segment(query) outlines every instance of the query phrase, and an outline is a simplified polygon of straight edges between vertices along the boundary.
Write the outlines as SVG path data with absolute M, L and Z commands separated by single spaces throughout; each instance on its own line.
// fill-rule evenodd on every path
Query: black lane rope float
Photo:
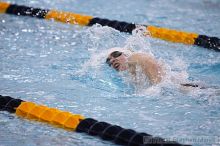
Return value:
M 115 125 L 105 122 L 100 122 L 94 119 L 90 118 L 85 118 L 84 116 L 77 114 L 73 114 L 69 112 L 59 110 L 55 108 L 50 108 L 46 106 L 42 105 L 34 104 L 36 103 L 24 101 L 20 99 L 16 99 L 9 96 L 4 96 L 0 95 L 0 111 L 7 111 L 11 113 L 15 113 L 18 116 L 24 118 L 32 120 L 36 120 L 41 122 L 45 122 L 49 124 L 64 128 L 65 129 L 69 129 L 78 132 L 83 132 L 88 134 L 92 136 L 97 136 L 104 140 L 113 141 L 115 144 L 133 146 L 191 146 L 187 145 L 180 144 L 174 141 L 166 141 L 165 139 L 158 137 L 153 137 L 152 135 L 145 133 L 140 133 L 135 131 L 131 129 L 126 129 L 119 126 Z
M 3 13 L 16 15 L 29 16 L 44 19 L 52 19 L 61 22 L 65 23 L 76 24 L 86 26 L 91 26 L 97 23 L 97 24 L 101 24 L 103 26 L 108 26 L 113 28 L 122 32 L 132 33 L 133 32 L 131 31 L 140 26 L 132 23 L 124 22 L 115 20 L 111 20 L 95 17 L 78 14 L 69 12 L 65 12 L 61 11 L 36 8 L 12 4 L 4 2 L 0 2 L 0 13 Z M 220 51 L 220 39 L 216 37 L 212 37 L 204 35 L 199 35 L 199 34 L 181 31 L 174 30 L 166 28 L 159 27 L 148 25 L 150 26 L 142 25 L 141 26 L 145 27 L 147 31 L 149 31 L 152 37 L 176 43 L 181 43 L 191 45 L 195 45 L 206 48 L 212 49 L 218 51 Z

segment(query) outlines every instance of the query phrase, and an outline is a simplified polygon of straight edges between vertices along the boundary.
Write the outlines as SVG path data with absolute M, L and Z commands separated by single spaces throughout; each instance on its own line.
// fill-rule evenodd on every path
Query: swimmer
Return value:
M 142 69 L 143 73 L 148 77 L 151 84 L 157 84 L 161 82 L 163 77 L 165 74 L 158 62 L 152 55 L 145 53 L 134 53 L 130 55 L 130 56 L 120 51 L 113 51 L 113 52 L 109 54 L 107 60 L 106 58 L 106 63 L 111 67 L 118 71 L 124 71 L 128 70 L 129 72 L 130 73 L 135 76 L 136 74 L 136 70 L 138 66 Z
M 151 84 L 151 85 L 155 85 L 161 82 L 163 78 L 166 75 L 165 72 L 162 67 L 159 63 L 151 54 L 143 53 L 133 53 L 129 55 L 128 56 L 125 52 L 119 51 L 112 51 L 108 56 L 106 60 L 106 62 L 109 66 L 113 68 L 117 71 L 128 71 L 131 75 L 135 76 L 137 73 L 137 67 L 139 67 L 141 68 L 143 73 L 149 80 Z M 200 87 L 199 85 L 192 83 L 184 83 L 179 85 L 186 87 L 194 87 L 192 88 L 199 87 L 200 89 L 204 89 L 204 87 Z

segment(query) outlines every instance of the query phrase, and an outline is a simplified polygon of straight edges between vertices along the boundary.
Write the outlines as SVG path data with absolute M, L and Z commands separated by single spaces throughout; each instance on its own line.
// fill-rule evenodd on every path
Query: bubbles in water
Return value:
M 33 30 L 31 29 L 23 29 L 20 31 L 25 32 L 33 32 Z

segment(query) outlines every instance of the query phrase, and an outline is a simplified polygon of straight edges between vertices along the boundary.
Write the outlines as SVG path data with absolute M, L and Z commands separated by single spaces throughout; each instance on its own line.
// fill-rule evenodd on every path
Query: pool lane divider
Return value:
M 153 137 L 152 135 L 145 133 L 140 133 L 135 131 L 131 129 L 126 129 L 119 126 L 115 125 L 105 122 L 100 122 L 92 118 L 86 118 L 83 116 L 78 114 L 74 114 L 54 108 L 50 108 L 44 105 L 41 105 L 31 102 L 24 101 L 20 99 L 16 99 L 9 96 L 4 96 L 0 95 L 0 111 L 7 111 L 11 113 L 14 113 L 18 116 L 24 118 L 32 120 L 36 120 L 41 122 L 45 122 L 49 124 L 53 125 L 78 132 L 83 132 L 88 134 L 92 136 L 99 136 L 101 139 L 111 141 L 116 144 L 132 146 L 152 146 L 150 145 L 157 146 L 185 146 L 187 145 L 180 144 L 174 141 L 166 141 L 165 139 L 158 137 Z
M 13 15 L 24 16 L 29 16 L 38 18 L 43 19 L 53 19 L 53 20 L 65 23 L 82 25 L 83 26 L 91 26 L 95 24 L 99 24 L 103 26 L 108 26 L 113 28 L 122 32 L 132 33 L 133 30 L 140 26 L 144 26 L 150 33 L 152 37 L 176 43 L 181 43 L 189 45 L 195 45 L 206 48 L 211 49 L 218 51 L 220 51 L 220 39 L 216 37 L 212 37 L 204 35 L 200 35 L 196 33 L 193 33 L 175 30 L 159 27 L 149 25 L 149 26 L 145 25 L 141 25 L 125 22 L 115 20 L 111 20 L 95 17 L 78 14 L 74 13 L 61 11 L 45 9 L 36 8 L 19 5 L 7 3 L 5 2 L 0 2 L 0 13 L 13 14 Z

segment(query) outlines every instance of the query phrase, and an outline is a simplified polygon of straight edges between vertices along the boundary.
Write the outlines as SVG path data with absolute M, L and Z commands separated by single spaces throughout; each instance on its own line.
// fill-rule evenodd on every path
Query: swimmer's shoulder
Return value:
M 131 60 L 132 60 L 140 58 L 147 56 L 150 56 L 148 54 L 144 53 L 133 53 L 127 58 Z
M 134 53 L 127 58 L 128 62 L 128 65 L 136 65 L 139 61 L 140 63 L 140 61 L 142 57 L 140 56 L 143 56 L 139 53 Z
M 133 54 L 128 57 L 128 62 L 139 62 L 145 60 L 150 60 L 148 59 L 152 60 L 153 58 L 153 56 L 147 53 L 141 53 L 137 52 L 139 53 L 131 53 Z
M 127 62 L 128 60 L 127 64 L 128 62 L 128 67 L 133 69 L 134 71 L 136 67 L 136 65 L 141 65 L 142 68 L 146 63 L 148 63 L 151 58 L 148 54 L 142 53 L 134 53 L 128 57 Z

